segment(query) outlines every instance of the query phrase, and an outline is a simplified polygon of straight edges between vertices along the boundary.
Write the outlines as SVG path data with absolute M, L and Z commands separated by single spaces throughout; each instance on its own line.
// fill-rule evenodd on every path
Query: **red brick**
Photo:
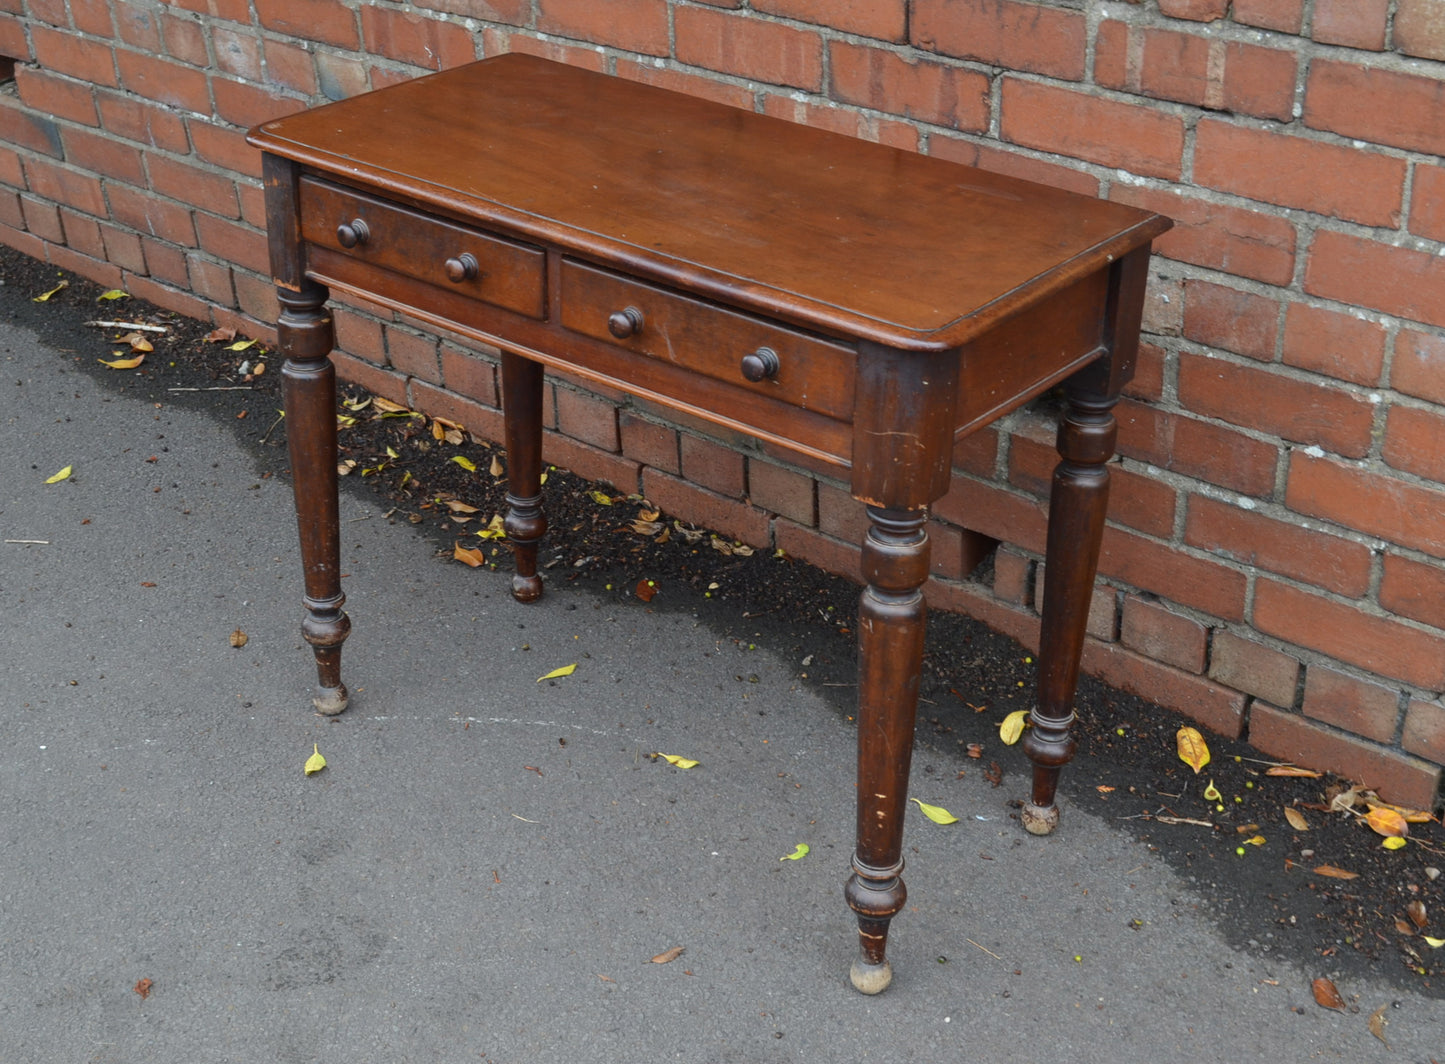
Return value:
M 776 549 L 783 550 L 788 557 L 857 583 L 861 582 L 861 547 L 835 539 L 810 528 L 780 518 L 774 521 L 774 536 Z
M 408 407 L 412 401 L 407 391 L 406 378 L 392 371 L 379 368 L 366 361 L 354 358 L 338 350 L 332 353 L 331 358 L 340 381 L 356 384 L 373 394 Z M 488 421 L 484 410 L 480 416 L 469 417 L 473 412 L 468 407 L 482 408 L 420 382 L 418 389 L 423 391 L 425 408 L 428 413 L 441 415 L 462 424 L 468 431 L 488 439 L 496 439 L 485 431 Z M 501 415 L 499 411 L 491 411 L 500 431 Z
M 1289 577 L 1348 596 L 1360 597 L 1369 589 L 1372 552 L 1362 544 L 1306 528 L 1196 494 L 1190 499 L 1184 539 L 1187 544 L 1239 563 Z
M 208 211 L 230 218 L 239 217 L 234 180 L 219 174 L 159 155 L 150 155 L 148 162 L 152 191 L 203 208 Z
M 25 31 L 25 25 L 17 20 L 0 18 L 0 54 L 9 59 L 25 62 L 31 58 L 31 47 Z M 111 35 L 107 31 L 106 36 Z
M 1211 22 L 1224 17 L 1229 7 L 1229 0 L 1159 0 L 1159 7 L 1162 14 L 1172 17 L 1203 22 Z
M 1146 341 L 1140 343 L 1136 360 L 1134 378 L 1124 386 L 1123 394 L 1135 398 L 1156 401 L 1162 397 L 1166 355 L 1162 348 Z
M 360 44 L 356 11 L 343 0 L 254 0 L 257 15 L 263 27 L 286 35 L 356 50 Z
M 385 364 L 386 360 L 383 327 L 375 319 L 333 302 L 332 312 L 337 348 L 379 366 Z
M 1373 143 L 1438 154 L 1445 153 L 1445 83 L 1436 78 L 1358 66 L 1352 63 L 1318 58 L 1311 62 L 1304 108 L 1304 124 Z
M 933 520 L 928 523 L 928 533 L 932 547 L 931 560 L 932 575 L 960 581 L 972 575 L 998 548 L 999 540 L 971 530 L 959 528 L 941 521 Z
M 529 0 L 413 0 L 413 6 L 456 14 L 478 19 L 515 25 L 524 25 L 528 20 L 531 6 Z
M 1376 472 L 1296 451 L 1291 455 L 1285 503 L 1298 512 L 1331 520 L 1350 528 L 1440 557 L 1445 557 L 1445 527 L 1437 516 L 1445 512 L 1445 492 L 1419 487 Z
M 1222 69 L 1211 72 L 1211 41 L 1201 36 L 1167 30 L 1143 29 L 1142 49 L 1136 77 L 1124 87 L 1152 96 L 1202 106 L 1212 106 L 1217 109 L 1222 103 Z
M 127 280 L 120 269 L 112 264 L 85 256 L 62 245 L 50 244 L 47 248 L 48 258 L 53 265 L 63 270 L 89 278 L 106 288 L 129 288 Z
M 306 101 L 293 96 L 258 87 L 242 82 L 217 77 L 213 82 L 216 116 L 222 120 L 241 127 L 249 127 L 305 109 Z
M 115 61 L 112 50 L 108 45 L 71 34 L 37 26 L 31 26 L 31 38 L 35 59 L 41 68 L 71 76 L 100 85 L 114 86 L 119 83 L 114 71 Z
M 18 229 L 10 228 L 4 225 L 0 225 L 0 242 L 19 251 L 33 259 L 44 261 L 49 245 L 40 239 Z
M 186 253 L 181 249 L 149 237 L 142 237 L 142 244 L 144 249 L 148 275 L 153 279 L 179 288 L 189 287 L 189 273 Z
M 1172 179 L 1180 176 L 1185 131 L 1181 119 L 1145 107 L 1102 99 L 1080 92 L 1006 77 L 1003 84 L 1001 134 L 1004 140 L 1142 174 Z
M 117 36 L 132 47 L 154 55 L 161 51 L 161 35 L 155 7 L 128 0 L 114 0 L 114 22 Z
M 1383 574 L 1378 594 L 1381 606 L 1393 613 L 1441 629 L 1445 629 L 1445 572 L 1439 564 L 1426 564 L 1396 554 L 1386 553 L 1383 559 Z
M 1379 383 L 1385 355 L 1385 329 L 1379 323 L 1301 303 L 1292 303 L 1287 308 L 1282 360 L 1286 364 L 1357 384 L 1371 386 Z
M 907 17 L 905 0 L 753 0 L 751 7 L 755 10 L 824 26 L 861 36 L 900 43 L 905 38 Z M 737 7 L 737 3 L 718 5 Z
M 141 96 L 170 106 L 201 113 L 211 113 L 211 101 L 206 75 L 199 70 L 142 53 L 123 50 L 116 53 L 116 63 L 124 88 Z
M 112 37 L 115 32 L 110 0 L 70 0 L 71 15 L 75 28 L 84 33 L 102 37 Z
M 1377 683 L 1370 682 L 1318 665 L 1312 665 L 1307 669 L 1302 708 L 1305 716 L 1380 742 L 1388 743 L 1393 740 L 1399 713 L 1399 692 Z
M 1279 307 L 1278 301 L 1204 281 L 1188 280 L 1185 284 L 1184 336 L 1188 339 L 1267 362 L 1274 359 L 1278 331 Z
M 1176 548 L 1106 525 L 1099 562 L 1100 574 L 1223 619 L 1236 620 L 1244 618 L 1245 575 L 1234 568 L 1183 553 Z
M 990 426 L 976 431 L 955 443 L 952 455 L 952 466 L 985 478 L 991 478 L 996 472 L 998 451 L 999 435 L 996 429 Z
M 368 5 L 360 8 L 364 47 L 367 52 L 414 64 L 432 70 L 441 70 L 473 61 L 477 56 L 472 34 L 460 24 L 406 11 Z M 620 4 L 612 3 L 601 9 L 610 12 L 619 9 Z M 626 17 L 619 11 L 619 17 Z
M 59 213 L 64 229 L 64 240 L 67 245 L 92 258 L 103 260 L 106 256 L 105 248 L 99 225 L 96 219 L 81 215 L 68 209 L 62 208 Z
M 1432 808 L 1439 785 L 1441 770 L 1424 762 L 1306 720 L 1301 716 L 1261 703 L 1255 703 L 1251 710 L 1248 739 L 1256 748 L 1269 755 L 1306 767 L 1332 772 L 1376 790 L 1385 800 L 1416 808 Z
M 208 66 L 210 61 L 203 29 L 197 21 L 183 18 L 163 12 L 160 17 L 160 26 L 166 52 L 172 57 L 186 63 L 197 66 Z
M 1264 130 L 1251 129 L 1220 121 L 1206 121 L 1199 124 L 1196 135 L 1194 179 L 1197 183 L 1257 200 L 1375 226 L 1394 228 L 1400 225 L 1406 164 L 1402 159 Z
M 816 92 L 822 89 L 822 40 L 818 34 L 784 25 L 698 8 L 676 8 L 674 14 L 675 55 L 681 62 L 715 71 Z
M 211 32 L 216 65 L 220 71 L 249 81 L 261 81 L 264 77 L 262 63 L 261 42 L 253 32 L 247 32 L 220 26 L 213 26 Z
M 230 267 L 193 253 L 188 257 L 187 268 L 187 278 L 189 287 L 199 296 L 214 303 L 229 307 L 234 304 L 235 296 Z
M 36 67 L 17 66 L 15 70 L 15 82 L 21 101 L 27 106 L 54 118 L 61 118 L 91 126 L 99 125 L 92 87 L 88 84 L 54 76 Z
M 1128 594 L 1124 601 L 1119 639 L 1123 645 L 1148 657 L 1198 675 L 1204 671 L 1209 631 L 1199 623 L 1156 604 Z
M 618 0 L 600 5 L 590 0 L 541 0 L 537 28 L 544 32 L 647 54 L 665 56 L 669 53 L 668 30 L 668 6 L 665 0 Z
M 1437 410 L 1395 405 L 1388 412 L 1382 456 L 1391 467 L 1445 484 L 1445 416 Z
M 102 126 L 109 132 L 135 142 L 180 154 L 187 154 L 191 149 L 182 120 L 160 106 L 132 98 L 105 93 L 99 96 L 98 103 Z
M 957 525 L 1040 554 L 1045 550 L 1046 508 L 1036 499 L 964 476 L 954 476 L 948 493 L 930 507 L 934 516 Z M 820 520 L 823 500 L 823 486 L 820 482 Z
M 709 529 L 759 548 L 768 547 L 770 518 L 765 512 L 735 499 L 726 497 L 649 467 L 642 468 L 642 492 L 655 506 L 684 521 Z
M 173 6 L 235 22 L 247 22 L 250 18 L 250 9 L 249 0 L 168 0 Z
M 64 154 L 58 124 L 46 116 L 26 112 L 14 98 L 0 96 L 0 142 L 7 143 L 10 148 L 19 147 L 35 152 L 58 157 Z
M 830 45 L 831 96 L 840 102 L 876 109 L 951 128 L 978 131 L 986 130 L 989 122 L 989 79 L 979 73 L 928 61 L 909 61 L 892 52 L 835 41 Z
M 1389 0 L 1316 0 L 1312 24 L 1312 38 L 1323 43 L 1376 51 L 1384 50 L 1388 16 Z
M 67 162 L 95 172 L 112 181 L 118 180 L 137 185 L 145 185 L 145 172 L 140 152 L 131 145 L 120 140 L 84 130 L 68 128 L 63 131 L 62 139 L 65 145 Z
M 1436 240 L 1445 240 L 1445 168 L 1418 163 L 1415 167 L 1411 209 L 1409 219 L 1409 230 L 1416 235 Z
M 1298 60 L 1292 51 L 1265 47 L 1239 42 L 1230 42 L 1224 46 L 1225 58 L 1223 93 L 1223 105 L 1225 110 L 1288 122 L 1293 118 Z
M 1175 227 L 1154 241 L 1155 254 L 1275 285 L 1288 285 L 1292 279 L 1295 265 L 1296 231 L 1290 221 L 1174 192 L 1115 183 L 1110 192 L 1110 199 L 1156 211 L 1174 219 Z
M 450 390 L 493 407 L 500 405 L 496 381 L 497 367 L 495 361 L 474 352 L 443 343 L 441 349 L 441 367 L 445 386 Z
M 136 233 L 107 223 L 99 223 L 107 260 L 112 262 L 129 272 L 143 273 L 147 272 L 140 238 Z
M 198 213 L 195 217 L 195 225 L 200 246 L 211 254 L 258 273 L 270 276 L 269 250 L 265 233 L 251 228 L 218 218 L 206 213 Z
M 1294 703 L 1300 670 L 1299 660 L 1277 650 L 1221 630 L 1215 633 L 1211 646 L 1209 677 L 1223 684 L 1264 699 L 1277 705 L 1290 706 Z
M 1407 752 L 1425 757 L 1438 764 L 1445 763 L 1445 708 L 1436 703 L 1412 700 L 1408 708 L 1401 744 Z
M 622 411 L 619 418 L 619 431 L 622 450 L 625 455 L 642 463 L 673 474 L 681 474 L 679 451 L 678 433 L 674 429 L 640 417 L 628 411 Z
M 1439 403 L 1445 404 L 1445 339 L 1433 335 L 1402 329 L 1396 339 L 1390 378 L 1390 387 L 1407 394 Z
M 173 202 L 139 191 L 112 184 L 107 190 L 111 209 L 110 214 L 117 221 L 139 232 L 153 235 L 176 244 L 187 246 L 196 246 L 195 228 L 190 211 Z
M 1087 27 L 1081 14 L 1041 5 L 1002 0 L 914 0 L 909 23 L 911 42 L 921 49 L 1019 71 L 1028 71 L 1073 81 L 1084 78 Z
M 857 138 L 864 138 L 868 125 L 868 117 L 851 108 L 836 105 L 820 106 L 805 100 L 794 100 L 791 95 L 772 93 L 764 97 L 764 114 L 799 124 L 803 124 Z
M 314 52 L 279 40 L 267 39 L 265 43 L 265 56 L 268 79 L 275 84 L 308 97 L 317 93 L 319 87 L 316 69 L 316 57 Z
M 605 451 L 616 453 L 621 451 L 617 419 L 618 413 L 616 404 L 589 393 L 557 387 L 554 400 L 558 418 L 558 428 L 562 433 Z
M 493 55 L 508 51 L 534 55 L 570 65 L 601 72 L 606 71 L 607 57 L 602 50 L 594 47 L 570 46 L 554 40 L 539 40 L 521 33 L 502 34 L 490 29 L 484 32 L 484 54 Z
M 812 477 L 783 467 L 750 459 L 748 463 L 748 491 L 752 504 L 801 524 L 810 526 L 816 523 L 815 482 Z
M 1032 600 L 1031 580 L 1033 573 L 1032 559 L 1001 545 L 994 555 L 994 569 L 993 592 L 997 598 L 1011 603 L 1022 604 Z
M 1100 85 L 1209 108 L 1284 120 L 1292 118 L 1297 61 L 1290 52 L 1170 30 L 1144 28 L 1135 30 L 1123 23 L 1110 21 L 1101 24 L 1096 48 L 1095 79 Z
M 1365 397 L 1342 389 L 1329 387 L 1219 358 L 1182 353 L 1179 362 L 1179 403 L 1190 411 L 1301 443 L 1314 444 L 1346 457 L 1363 457 L 1370 449 L 1375 407 Z
M 436 384 L 441 384 L 441 374 L 438 353 L 438 342 L 434 336 L 404 331 L 389 325 L 385 330 L 388 358 L 391 367 L 409 377 L 415 377 Z
M 864 504 L 855 499 L 845 490 L 827 482 L 819 481 L 817 485 L 817 496 L 818 526 L 820 531 L 848 543 L 861 544 L 870 526 Z
M 30 190 L 43 198 L 72 207 L 79 211 L 98 217 L 106 217 L 108 213 L 99 180 L 93 176 L 54 164 L 46 160 L 25 159 L 25 169 Z
M 929 155 L 1089 196 L 1098 196 L 1100 182 L 1096 177 L 1062 165 L 1038 160 L 1022 154 L 936 133 L 929 138 Z
M 748 110 L 753 110 L 753 93 L 747 88 L 698 75 L 665 68 L 658 68 L 649 63 L 617 58 L 616 71 L 617 76 Z
M 210 313 L 210 306 L 187 291 L 157 282 L 148 277 L 128 274 L 112 283 L 116 287 L 122 287 L 134 297 L 186 316 L 200 320 L 207 320 Z
M 1082 658 L 1083 670 L 1112 686 L 1146 698 L 1167 709 L 1183 714 L 1212 731 L 1230 738 L 1237 738 L 1243 729 L 1245 696 L 1200 677 L 1148 659 L 1118 645 L 1086 641 Z
M 1226 428 L 1126 400 L 1116 409 L 1119 431 L 1118 449 L 1121 454 L 1172 471 L 1199 478 L 1248 495 L 1264 496 L 1273 491 L 1278 450 L 1272 445 Z
M 1388 245 L 1341 233 L 1320 231 L 1316 236 L 1310 255 L 1304 285 L 1307 292 L 1434 325 L 1445 325 L 1445 259 L 1431 253 Z
M 245 143 L 245 131 L 193 118 L 189 120 L 188 125 L 195 157 L 201 160 L 237 173 L 260 178 L 260 152 Z
M 1403 54 L 1438 60 L 1445 59 L 1445 5 L 1439 0 L 1400 0 L 1394 17 L 1393 38 L 1395 48 Z
M 1232 0 L 1231 17 L 1234 21 L 1242 24 L 1294 34 L 1299 33 L 1303 23 L 1304 0 Z
M 1106 584 L 1096 582 L 1091 591 L 1086 616 L 1086 633 L 1095 639 L 1104 642 L 1115 642 L 1118 616 L 1117 601 L 1118 595 L 1115 589 Z M 1047 572 L 1047 566 L 1041 561 L 1036 568 L 1033 592 L 1033 609 L 1041 615 L 1044 607 Z
M 8 185 L 12 190 L 26 187 L 23 167 L 18 155 L 13 152 L 0 153 L 0 185 Z
M 21 204 L 24 228 L 41 239 L 58 244 L 65 244 L 65 236 L 58 209 L 54 204 L 28 196 L 21 196 Z
M 368 67 L 359 60 L 327 51 L 318 51 L 315 55 L 315 61 L 319 91 L 330 100 L 342 100 L 368 91 Z
M 1445 686 L 1445 638 L 1395 621 L 1365 613 L 1356 606 L 1309 593 L 1262 578 L 1256 585 L 1253 616 L 1255 626 L 1259 631 L 1320 652 L 1379 675 L 1394 678 L 1424 689 L 1439 690 Z

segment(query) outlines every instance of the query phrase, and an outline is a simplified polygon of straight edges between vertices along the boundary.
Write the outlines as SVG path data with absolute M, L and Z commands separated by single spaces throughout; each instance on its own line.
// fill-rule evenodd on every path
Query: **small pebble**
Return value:
M 1441 870 L 1437 867 L 1431 866 L 1424 869 L 1426 876 L 1433 881 L 1439 879 L 1441 875 Z

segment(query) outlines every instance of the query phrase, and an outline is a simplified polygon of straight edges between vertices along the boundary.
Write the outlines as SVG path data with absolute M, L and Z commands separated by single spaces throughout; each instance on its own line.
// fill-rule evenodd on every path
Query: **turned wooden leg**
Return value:
M 1049 835 L 1060 821 L 1055 796 L 1060 771 L 1073 757 L 1076 744 L 1070 730 L 1074 720 L 1073 704 L 1106 511 L 1109 477 L 1106 464 L 1115 449 L 1116 425 L 1112 410 L 1118 396 L 1096 393 L 1074 383 L 1068 387 L 1068 405 L 1058 431 L 1058 450 L 1062 458 L 1053 476 L 1046 552 L 1046 577 L 1039 658 L 1038 699 L 1022 746 L 1033 764 L 1032 801 L 1023 808 L 1022 823 L 1031 834 Z
M 341 648 L 351 628 L 340 583 L 339 516 L 337 477 L 337 427 L 335 407 L 335 370 L 329 358 L 335 339 L 332 319 L 324 304 L 329 294 L 324 286 L 306 281 L 299 291 L 277 289 L 282 309 L 278 324 L 280 347 L 286 358 L 282 371 L 284 404 L 306 590 L 302 633 L 313 648 L 318 668 L 318 689 L 312 703 L 323 714 L 337 714 L 347 707 L 348 692 L 340 677 Z
M 865 994 L 877 994 L 888 986 L 893 973 L 885 955 L 890 920 L 905 904 L 906 890 L 903 880 L 902 838 L 923 647 L 925 606 L 921 588 L 929 569 L 929 547 L 923 511 L 888 510 L 869 506 L 871 525 L 863 544 L 862 573 L 867 585 L 862 593 L 858 620 L 860 644 L 858 715 L 857 844 L 844 896 L 858 917 L 861 951 L 849 974 L 854 987 Z
M 508 459 L 508 510 L 504 520 L 504 527 L 516 561 L 511 591 L 518 602 L 532 602 L 542 597 L 543 585 L 537 570 L 538 543 L 548 527 L 541 503 L 541 461 L 543 370 L 542 364 L 505 352 L 502 356 L 502 398 Z

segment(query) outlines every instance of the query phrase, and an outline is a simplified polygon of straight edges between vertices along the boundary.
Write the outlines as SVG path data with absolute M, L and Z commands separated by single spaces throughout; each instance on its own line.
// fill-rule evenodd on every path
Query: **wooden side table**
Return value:
M 332 321 L 325 307 L 330 285 L 500 348 L 509 484 L 506 530 L 517 560 L 512 593 L 523 603 L 541 596 L 536 549 L 546 527 L 540 495 L 542 378 L 546 365 L 751 435 L 844 471 L 871 518 L 862 551 L 857 846 L 845 894 L 859 921 L 861 950 L 850 979 L 865 994 L 884 990 L 892 975 L 884 953 L 890 920 L 904 905 L 902 833 L 923 642 L 927 507 L 947 491 L 954 440 L 1061 383 L 1067 394 L 1052 492 L 1038 702 L 1024 746 L 1035 767 L 1025 826 L 1045 834 L 1057 824 L 1056 779 L 1072 754 L 1072 702 L 1105 509 L 1117 394 L 1133 372 L 1151 239 L 1170 227 L 1163 217 L 522 55 L 503 55 L 265 124 L 249 137 L 262 150 L 273 275 L 279 292 L 286 409 L 305 574 L 305 633 L 318 663 L 320 713 L 346 708 L 339 653 L 350 628 L 340 584 Z

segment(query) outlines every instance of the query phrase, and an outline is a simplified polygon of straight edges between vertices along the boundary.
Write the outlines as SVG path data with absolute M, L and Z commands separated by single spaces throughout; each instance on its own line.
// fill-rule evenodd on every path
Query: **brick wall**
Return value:
M 0 52 L 19 61 L 0 104 L 0 239 L 33 255 L 188 314 L 273 337 L 257 156 L 243 144 L 243 129 L 263 119 L 509 49 L 532 52 L 857 136 L 1164 212 L 1179 222 L 1156 246 L 1140 372 L 1120 408 L 1120 451 L 1085 664 L 1090 671 L 1278 755 L 1337 770 L 1416 806 L 1432 801 L 1445 759 L 1445 216 L 1445 0 L 377 0 L 0 0 Z M 677 515 L 852 575 L 862 517 L 840 482 L 786 455 L 560 379 L 549 387 L 548 460 L 647 496 Z M 958 445 L 954 489 L 936 508 L 934 604 L 974 614 L 1030 643 L 1036 639 L 1051 431 L 1046 412 L 1032 408 Z M 433 335 L 394 315 L 346 302 L 338 311 L 342 372 L 385 396 L 456 418 L 491 438 L 499 431 L 494 353 Z

